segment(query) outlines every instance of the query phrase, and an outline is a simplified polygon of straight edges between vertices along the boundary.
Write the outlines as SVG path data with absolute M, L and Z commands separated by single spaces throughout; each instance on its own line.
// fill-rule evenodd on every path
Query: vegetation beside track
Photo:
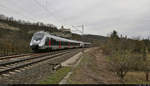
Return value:
M 58 84 L 67 74 L 71 69 L 70 67 L 65 67 L 61 68 L 52 74 L 50 75 L 44 80 L 38 83 L 43 84 Z
M 150 69 L 150 54 L 149 56 L 150 48 L 150 40 L 148 39 L 141 39 L 137 38 L 133 39 L 127 38 L 127 36 L 119 36 L 117 32 L 115 31 L 113 31 L 107 41 L 101 46 L 100 47 L 101 52 L 98 50 L 95 50 L 95 52 L 92 52 L 88 53 L 85 57 L 84 55 L 84 60 L 82 61 L 80 66 L 75 72 L 72 77 L 74 77 L 69 80 L 70 83 L 78 83 L 82 84 L 89 83 L 89 84 L 94 83 L 110 83 L 106 81 L 111 78 L 119 77 L 120 83 L 129 84 L 129 83 L 136 84 L 149 84 L 150 82 L 150 73 L 149 75 Z M 112 72 L 118 76 L 111 77 L 109 73 Z M 99 72 L 102 71 L 106 70 L 108 71 L 104 73 L 103 72 Z M 108 74 L 108 78 L 104 77 L 105 75 L 107 76 Z M 98 75 L 100 74 L 104 74 L 102 76 Z M 116 82 L 112 82 L 109 84 L 111 84 Z M 94 53 L 96 52 L 100 54 L 98 54 Z M 94 59 L 97 57 L 97 58 L 95 61 Z M 110 66 L 105 66 L 108 64 Z M 83 78 L 78 78 L 78 77 L 82 77 Z M 101 56 L 100 53 L 102 54 Z M 100 60 L 97 59 L 102 59 Z M 100 61 L 105 61 L 103 62 Z M 97 65 L 102 65 L 100 66 Z M 103 80 L 104 78 L 104 82 Z
M 70 78 L 69 76 L 68 83 L 71 84 L 105 84 L 120 83 L 120 79 L 111 71 L 110 70 L 110 65 L 106 58 L 102 53 L 100 48 L 96 47 L 98 48 L 91 49 L 90 51 L 86 52 L 82 55 L 82 59 L 79 65 L 73 70 L 73 74 L 71 74 Z
M 146 81 L 145 78 L 145 72 L 139 72 L 141 71 L 137 72 L 139 71 L 136 71 L 132 72 L 128 72 L 124 79 L 126 85 L 127 84 L 150 84 L 150 81 Z
M 149 80 L 150 73 L 149 75 L 150 69 L 150 58 L 149 54 L 150 50 L 150 40 L 148 39 L 143 39 L 137 38 L 131 39 L 126 36 L 121 35 L 120 37 L 116 31 L 114 31 L 110 34 L 109 38 L 103 46 L 101 46 L 102 50 L 103 50 L 103 54 L 105 54 L 107 58 L 107 59 L 111 65 L 111 71 L 112 71 L 117 74 L 120 78 L 123 84 L 124 83 L 150 83 L 149 81 L 150 79 Z

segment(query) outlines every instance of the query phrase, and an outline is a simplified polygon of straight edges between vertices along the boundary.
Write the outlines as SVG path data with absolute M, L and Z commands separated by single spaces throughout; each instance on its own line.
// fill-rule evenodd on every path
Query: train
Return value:
M 64 49 L 79 48 L 88 47 L 92 44 L 88 42 L 85 42 L 73 40 L 68 39 L 53 35 L 50 34 L 50 33 L 43 31 L 37 31 L 39 32 L 35 32 L 32 37 L 30 44 L 31 49 L 36 52 L 38 51 L 47 50 L 51 50 L 49 51 L 56 50 Z

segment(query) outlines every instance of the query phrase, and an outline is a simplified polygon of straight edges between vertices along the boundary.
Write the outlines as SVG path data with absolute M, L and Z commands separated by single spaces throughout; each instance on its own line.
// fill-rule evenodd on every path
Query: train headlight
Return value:
M 42 40 L 38 40 L 37 43 L 40 43 L 41 41 Z

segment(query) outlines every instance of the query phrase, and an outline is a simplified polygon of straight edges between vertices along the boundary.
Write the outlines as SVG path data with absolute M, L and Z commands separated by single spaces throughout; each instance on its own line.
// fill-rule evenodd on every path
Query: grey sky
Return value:
M 59 27 L 63 25 L 68 28 L 70 28 L 70 25 L 79 25 L 84 24 L 85 26 L 85 33 L 95 34 L 99 35 L 103 35 L 105 36 L 109 34 L 112 30 L 116 30 L 120 33 L 124 35 L 128 35 L 130 37 L 135 37 L 137 36 L 146 37 L 150 36 L 150 0 L 1 0 L 0 5 L 0 14 L 3 14 L 7 16 L 12 16 L 18 19 L 21 19 L 33 21 L 40 21 L 53 24 Z M 48 11 L 48 12 L 45 11 L 49 10 Z

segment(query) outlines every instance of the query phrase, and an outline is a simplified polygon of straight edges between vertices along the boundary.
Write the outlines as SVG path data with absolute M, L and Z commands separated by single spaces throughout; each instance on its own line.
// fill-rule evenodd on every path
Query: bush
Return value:
M 129 59 L 132 59 L 132 56 L 130 51 L 124 51 L 120 50 L 118 51 L 114 51 L 112 55 L 111 55 L 109 60 L 111 64 L 112 68 L 112 69 L 116 74 L 117 72 L 117 74 L 122 80 L 124 77 L 131 67 L 132 63 L 133 63 L 132 60 Z

